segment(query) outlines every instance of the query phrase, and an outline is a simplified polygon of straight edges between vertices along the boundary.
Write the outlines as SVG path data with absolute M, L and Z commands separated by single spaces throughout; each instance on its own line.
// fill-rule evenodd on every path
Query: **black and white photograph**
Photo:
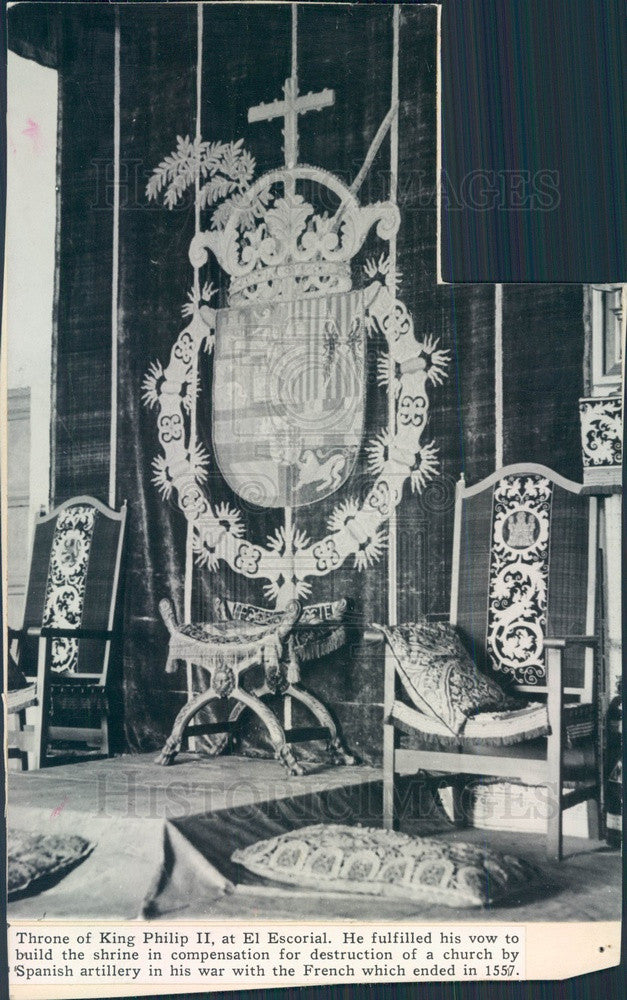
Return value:
M 528 962 L 534 925 L 600 923 L 620 929 L 622 868 L 621 519 L 623 369 L 627 284 L 458 283 L 442 280 L 442 227 L 454 206 L 550 212 L 561 196 L 552 166 L 522 179 L 480 169 L 454 185 L 442 152 L 441 8 L 435 4 L 21 2 L 7 9 L 7 225 L 3 360 L 7 410 L 3 541 L 7 643 L 7 846 L 13 989 L 23 989 L 147 984 L 190 989 L 202 964 L 218 989 L 238 962 L 267 986 L 308 982 L 526 977 L 520 951 L 448 949 L 446 926 L 527 927 Z M 109 928 L 85 955 L 86 979 L 54 936 L 61 923 Z M 302 928 L 300 951 L 264 951 L 270 923 Z M 359 947 L 339 933 L 356 923 L 371 928 Z M 135 961 L 126 927 L 148 950 Z M 188 925 L 215 927 L 204 944 Z

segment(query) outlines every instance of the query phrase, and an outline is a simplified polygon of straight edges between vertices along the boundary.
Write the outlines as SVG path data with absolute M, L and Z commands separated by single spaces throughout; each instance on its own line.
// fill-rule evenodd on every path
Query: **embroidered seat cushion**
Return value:
M 75 835 L 51 835 L 37 834 L 17 829 L 9 829 L 7 837 L 8 869 L 8 898 L 35 886 L 38 882 L 66 871 L 85 858 L 93 849 L 94 845 L 82 837 Z
M 179 626 L 177 630 L 179 635 L 196 642 L 212 645 L 247 645 L 251 643 L 261 642 L 265 639 L 275 634 L 278 625 L 283 615 L 277 619 L 276 623 L 266 624 L 259 624 L 240 621 L 228 621 L 193 623 L 186 623 Z
M 413 900 L 417 903 L 441 904 L 456 907 L 486 906 L 507 900 L 513 902 L 541 882 L 543 877 L 539 869 L 523 860 L 462 842 L 450 842 L 444 839 L 413 837 L 395 831 L 328 824 L 310 826 L 255 843 L 233 853 L 232 860 L 258 876 L 278 882 L 321 890 Z
M 459 734 L 453 736 L 448 727 L 425 713 L 414 709 L 400 701 L 395 701 L 392 713 L 394 720 L 424 748 L 449 750 L 452 746 L 469 750 L 484 746 L 509 746 L 527 742 L 548 735 L 550 731 L 546 704 L 532 702 L 516 709 L 503 712 L 481 712 L 467 720 Z
M 520 709 L 525 702 L 508 694 L 496 681 L 479 670 L 467 652 L 454 628 L 447 623 L 434 623 L 420 621 L 391 627 L 382 625 L 373 626 L 383 632 L 396 660 L 399 674 L 409 696 L 419 711 L 442 723 L 453 737 L 459 735 L 467 720 L 482 712 L 501 712 Z
M 299 620 L 299 626 L 293 635 L 293 647 L 299 662 L 308 662 L 328 655 L 341 647 L 346 641 L 346 632 L 342 624 L 347 614 L 348 604 L 346 598 L 330 602 L 321 602 L 303 607 Z M 264 608 L 243 602 L 217 599 L 215 603 L 217 615 L 220 620 L 231 620 L 269 624 L 280 620 L 282 612 Z M 311 629 L 303 628 L 302 625 L 313 625 Z
M 176 668 L 175 664 L 179 661 L 191 658 L 198 665 L 211 670 L 226 663 L 235 668 L 242 669 L 259 662 L 278 665 L 282 647 L 279 631 L 280 620 L 275 623 L 263 625 L 229 620 L 225 621 L 181 624 L 171 635 L 168 650 L 168 656 L 165 669 L 167 673 L 173 673 Z

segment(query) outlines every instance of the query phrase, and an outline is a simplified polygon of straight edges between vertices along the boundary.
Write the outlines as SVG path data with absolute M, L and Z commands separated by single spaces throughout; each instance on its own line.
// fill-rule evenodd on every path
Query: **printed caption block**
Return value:
M 122 983 L 227 987 L 345 982 L 371 982 L 525 978 L 525 926 L 516 925 L 343 925 L 265 925 L 260 928 L 224 924 L 178 925 L 173 930 L 162 924 L 136 923 L 119 929 L 106 924 L 88 927 L 79 925 L 10 926 L 9 980 L 14 984 L 69 984 Z

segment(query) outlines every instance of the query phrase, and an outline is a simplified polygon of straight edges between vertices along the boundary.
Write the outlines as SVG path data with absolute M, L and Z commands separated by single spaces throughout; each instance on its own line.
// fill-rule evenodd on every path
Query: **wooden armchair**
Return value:
M 118 513 L 88 495 L 66 500 L 49 514 L 38 516 L 35 524 L 23 624 L 20 630 L 9 628 L 9 638 L 19 668 L 30 683 L 26 689 L 9 693 L 8 710 L 18 724 L 8 733 L 9 756 L 19 756 L 22 765 L 34 770 L 45 765 L 48 742 L 54 740 L 89 743 L 109 755 L 109 671 L 112 644 L 118 635 L 118 595 L 126 517 L 126 503 Z M 61 714 L 69 715 L 62 726 L 50 726 L 52 703 Z
M 505 467 L 474 486 L 466 487 L 463 478 L 458 482 L 455 511 L 450 619 L 478 667 L 538 704 L 531 712 L 527 736 L 519 713 L 470 718 L 456 740 L 409 702 L 399 662 L 386 646 L 384 726 L 384 824 L 389 829 L 397 824 L 396 777 L 421 771 L 455 776 L 452 782 L 459 807 L 459 789 L 466 775 L 497 776 L 548 788 L 547 850 L 550 856 L 562 858 L 562 811 L 580 802 L 599 799 L 602 783 L 595 733 L 597 722 L 595 665 L 598 659 L 595 619 L 597 539 L 596 499 L 583 495 L 583 487 L 567 480 L 539 464 L 522 464 Z M 594 741 L 594 768 L 570 790 L 564 791 L 565 769 L 571 742 Z M 537 738 L 543 720 L 548 736 Z

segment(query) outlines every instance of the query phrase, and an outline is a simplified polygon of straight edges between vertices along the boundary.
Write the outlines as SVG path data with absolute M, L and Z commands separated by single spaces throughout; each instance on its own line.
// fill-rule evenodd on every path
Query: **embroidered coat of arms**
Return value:
M 350 291 L 309 299 L 257 303 L 217 310 L 213 381 L 213 446 L 217 465 L 231 488 L 247 502 L 266 507 L 299 507 L 322 499 L 339 489 L 352 472 L 361 443 L 364 423 L 365 347 L 364 305 L 362 291 Z

